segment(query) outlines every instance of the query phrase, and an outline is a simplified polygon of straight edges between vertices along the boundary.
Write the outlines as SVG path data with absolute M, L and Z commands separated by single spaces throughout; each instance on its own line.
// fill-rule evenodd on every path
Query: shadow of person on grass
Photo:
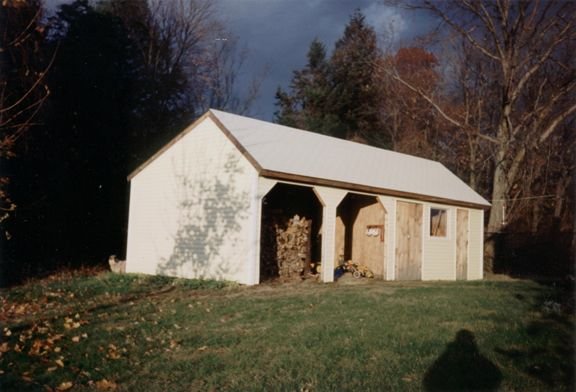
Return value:
M 454 341 L 448 344 L 445 351 L 432 365 L 427 371 L 423 380 L 423 387 L 425 391 L 433 392 L 438 391 L 497 391 L 500 385 L 502 379 L 502 375 L 498 367 L 480 353 L 475 341 L 474 334 L 468 330 L 462 329 L 457 333 Z

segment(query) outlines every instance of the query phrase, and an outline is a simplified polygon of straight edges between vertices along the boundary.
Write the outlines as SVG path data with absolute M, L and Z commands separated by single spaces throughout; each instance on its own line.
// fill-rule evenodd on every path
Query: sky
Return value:
M 216 0 L 215 5 L 218 15 L 229 31 L 238 41 L 239 47 L 247 49 L 247 56 L 239 74 L 238 90 L 241 96 L 254 79 L 262 79 L 258 97 L 246 115 L 268 121 L 273 121 L 275 112 L 274 97 L 279 86 L 287 90 L 294 71 L 303 67 L 306 63 L 306 55 L 310 44 L 316 37 L 324 44 L 329 56 L 337 39 L 341 37 L 346 25 L 354 11 L 358 8 L 366 17 L 366 21 L 375 28 L 381 46 L 386 48 L 406 44 L 414 37 L 432 29 L 432 22 L 420 14 L 384 4 L 384 0 Z M 64 3 L 69 3 L 73 0 L 45 0 L 45 4 L 52 10 Z
M 248 49 L 248 57 L 241 71 L 241 80 L 240 87 L 246 87 L 246 83 L 260 76 L 266 71 L 265 78 L 262 83 L 259 96 L 248 115 L 268 121 L 273 120 L 274 114 L 274 96 L 278 86 L 287 90 L 294 70 L 301 69 L 306 63 L 306 56 L 310 43 L 316 38 L 323 42 L 329 55 L 337 39 L 341 37 L 352 12 L 358 9 L 366 16 L 366 21 L 376 29 L 381 46 L 386 47 L 400 45 L 431 28 L 431 21 L 414 12 L 384 5 L 383 0 L 220 0 L 219 11 L 230 32 L 239 39 L 240 44 Z

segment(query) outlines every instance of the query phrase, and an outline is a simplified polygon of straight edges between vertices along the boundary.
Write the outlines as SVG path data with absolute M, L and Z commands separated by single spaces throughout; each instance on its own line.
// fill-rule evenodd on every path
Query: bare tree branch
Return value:
M 438 16 L 446 23 L 452 28 L 460 34 L 472 45 L 476 48 L 482 53 L 486 56 L 494 60 L 498 60 L 500 58 L 495 54 L 493 53 L 484 46 L 480 44 L 477 40 L 473 38 L 471 33 L 475 30 L 467 30 L 462 26 L 457 23 L 453 20 L 444 12 L 437 7 L 433 1 L 426 0 L 424 3 L 426 8 L 430 10 Z

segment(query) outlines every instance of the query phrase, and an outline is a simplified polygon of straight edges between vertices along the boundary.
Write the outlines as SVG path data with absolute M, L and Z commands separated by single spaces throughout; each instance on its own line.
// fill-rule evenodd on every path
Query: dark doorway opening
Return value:
M 271 190 L 263 199 L 262 204 L 260 265 L 260 282 L 278 279 L 285 280 L 298 280 L 319 273 L 319 267 L 321 256 L 322 205 L 313 190 L 309 187 L 278 183 Z

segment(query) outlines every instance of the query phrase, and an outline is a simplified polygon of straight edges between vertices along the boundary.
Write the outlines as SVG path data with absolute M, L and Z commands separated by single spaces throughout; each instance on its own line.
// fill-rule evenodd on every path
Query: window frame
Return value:
M 428 228 L 427 232 L 429 238 L 433 239 L 444 240 L 449 239 L 450 227 L 450 220 L 451 210 L 449 207 L 441 206 L 430 206 L 428 210 Z M 433 212 L 435 211 L 443 211 L 445 215 L 445 229 L 443 235 L 434 234 L 432 226 Z M 440 218 L 440 223 L 442 222 L 442 218 Z

